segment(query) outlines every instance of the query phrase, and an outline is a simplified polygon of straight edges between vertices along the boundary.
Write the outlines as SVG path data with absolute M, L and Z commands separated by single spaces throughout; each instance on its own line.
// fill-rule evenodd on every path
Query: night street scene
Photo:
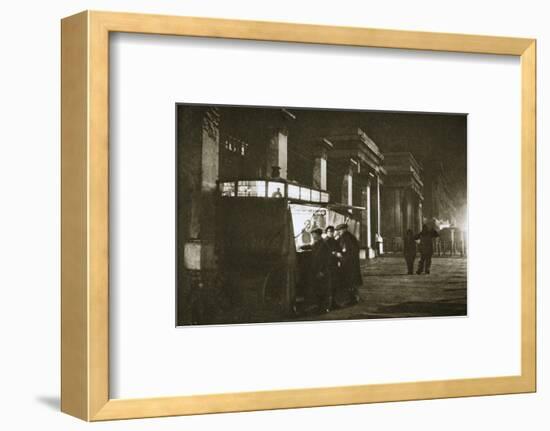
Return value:
M 447 316 L 467 316 L 467 114 L 336 110 L 292 107 L 262 107 L 178 104 L 176 108 L 177 211 L 176 248 L 177 278 L 177 326 L 197 325 Z

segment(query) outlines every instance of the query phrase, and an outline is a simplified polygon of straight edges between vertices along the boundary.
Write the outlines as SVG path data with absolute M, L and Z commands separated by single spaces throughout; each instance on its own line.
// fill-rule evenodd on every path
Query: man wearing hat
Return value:
M 341 280 L 343 288 L 347 290 L 350 294 L 351 300 L 354 303 L 359 302 L 360 297 L 358 291 L 358 286 L 362 286 L 363 282 L 360 268 L 359 247 L 359 243 L 355 236 L 348 231 L 348 225 L 343 223 L 336 226 L 337 233 L 342 255 L 341 262 Z
M 432 227 L 430 227 L 426 224 L 424 224 L 421 231 L 415 236 L 415 240 L 420 240 L 420 246 L 419 244 L 420 254 L 420 259 L 417 270 L 416 274 L 422 274 L 423 271 L 427 274 L 430 274 L 431 263 L 433 252 L 433 240 L 439 236 L 438 232 Z
M 330 260 L 329 270 L 331 278 L 331 284 L 332 308 L 336 308 L 342 306 L 345 301 L 344 298 L 346 296 L 345 292 L 342 292 L 340 280 L 340 267 L 341 265 L 340 260 L 342 257 L 339 241 L 335 237 L 335 230 L 334 226 L 330 225 L 325 228 L 325 241 L 329 249 L 331 255 Z
M 331 281 L 329 268 L 330 264 L 330 251 L 327 245 L 322 238 L 323 229 L 317 228 L 311 231 L 313 242 L 311 252 L 311 262 L 308 280 L 310 297 L 308 311 L 316 308 L 321 312 L 326 312 L 330 311 L 331 301 Z

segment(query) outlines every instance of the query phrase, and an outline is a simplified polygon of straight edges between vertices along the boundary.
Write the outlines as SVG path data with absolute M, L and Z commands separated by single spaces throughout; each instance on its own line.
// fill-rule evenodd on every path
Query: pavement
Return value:
M 391 318 L 437 316 L 458 316 L 467 314 L 467 259 L 463 257 L 432 257 L 431 274 L 407 275 L 405 262 L 402 256 L 383 256 L 362 262 L 363 285 L 359 290 L 361 301 L 357 304 L 334 310 L 322 315 L 310 316 L 306 320 L 325 320 Z M 418 257 L 415 263 L 415 269 L 418 261 Z

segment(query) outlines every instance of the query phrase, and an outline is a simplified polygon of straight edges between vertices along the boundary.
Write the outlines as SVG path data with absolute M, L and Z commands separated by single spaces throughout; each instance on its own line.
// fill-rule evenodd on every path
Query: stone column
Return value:
M 366 212 L 368 222 L 367 225 L 367 242 L 369 249 L 372 247 L 372 241 L 371 222 L 372 218 L 371 195 L 371 181 L 369 180 L 366 184 L 366 209 L 365 214 Z
M 343 172 L 341 188 L 341 203 L 344 205 L 353 206 L 353 174 L 354 162 L 350 160 L 347 163 L 343 164 Z
M 405 222 L 404 218 L 403 197 L 403 189 L 400 187 L 386 186 L 383 188 L 384 196 L 384 215 L 385 219 L 383 227 L 383 237 L 385 241 L 385 249 L 390 251 L 397 252 L 402 250 L 402 246 L 403 226 Z
M 363 200 L 362 205 L 366 209 L 362 211 L 361 218 L 362 230 L 362 234 L 366 236 L 366 241 L 362 243 L 363 247 L 361 257 L 362 258 L 373 258 L 375 255 L 374 251 L 372 247 L 372 239 L 371 223 L 373 215 L 372 213 L 371 198 L 371 180 L 367 179 L 362 186 L 362 190 L 361 195 Z
M 418 219 L 417 228 L 419 232 L 422 228 L 423 222 L 423 213 L 422 202 L 419 197 L 418 202 L 418 209 L 417 207 L 418 215 Z
M 333 146 L 329 140 L 323 138 L 318 140 L 313 143 L 313 155 L 314 159 L 313 176 L 313 187 L 324 190 L 327 190 L 327 153 Z
M 379 254 L 383 254 L 382 236 L 381 219 L 381 183 L 379 175 L 376 175 L 376 230 L 375 234 L 376 234 L 375 240 L 378 246 L 377 253 Z
M 416 208 L 413 208 L 413 200 L 414 198 L 410 189 L 406 189 L 404 193 L 406 202 L 405 207 L 405 213 L 406 211 L 405 220 L 405 224 L 403 234 L 403 236 L 407 229 L 415 229 Z
M 353 204 L 353 173 L 351 169 L 350 170 L 347 176 L 347 205 L 352 206 Z
M 266 163 L 266 172 L 268 176 L 286 179 L 288 171 L 288 153 L 288 121 L 295 119 L 294 115 L 284 109 L 282 109 L 274 121 L 275 124 L 269 129 L 269 136 Z
M 271 134 L 269 139 L 266 170 L 268 175 L 274 177 L 287 178 L 287 148 L 288 132 L 283 129 L 276 129 Z
M 220 116 L 218 108 L 192 107 L 180 106 L 178 110 L 177 159 L 178 159 L 177 210 L 178 282 L 178 320 L 180 324 L 196 322 L 200 320 L 201 308 L 200 293 L 213 286 L 217 267 L 215 252 L 216 213 L 216 184 L 219 168 L 219 124 Z

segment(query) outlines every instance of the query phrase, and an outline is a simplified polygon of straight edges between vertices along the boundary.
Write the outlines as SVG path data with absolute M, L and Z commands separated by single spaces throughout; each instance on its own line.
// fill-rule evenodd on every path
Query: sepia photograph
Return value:
M 248 324 L 252 323 L 456 316 L 467 316 L 467 254 L 468 244 L 467 193 L 467 113 L 412 112 L 185 104 L 176 104 L 176 210 L 177 325 Z

